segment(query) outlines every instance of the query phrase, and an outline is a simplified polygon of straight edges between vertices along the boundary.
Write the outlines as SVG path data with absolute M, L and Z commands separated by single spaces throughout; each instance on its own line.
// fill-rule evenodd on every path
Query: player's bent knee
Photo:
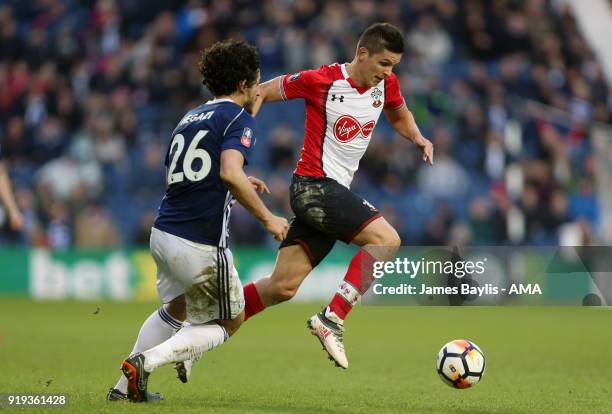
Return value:
M 401 243 L 401 240 L 396 230 L 388 223 L 381 232 L 379 236 L 381 240 L 381 245 L 389 247 L 399 247 Z
M 186 301 L 184 295 L 180 295 L 164 305 L 167 312 L 174 318 L 183 322 L 186 318 Z
M 375 234 L 368 240 L 368 244 L 379 246 L 392 247 L 399 247 L 401 244 L 401 240 L 397 232 L 394 228 L 389 226 L 388 228 L 383 231 L 379 232 Z
M 386 246 L 395 247 L 399 247 L 401 244 L 401 239 L 397 232 L 394 228 L 391 228 L 391 232 L 390 230 L 387 235 L 386 234 L 387 239 L 385 243 Z

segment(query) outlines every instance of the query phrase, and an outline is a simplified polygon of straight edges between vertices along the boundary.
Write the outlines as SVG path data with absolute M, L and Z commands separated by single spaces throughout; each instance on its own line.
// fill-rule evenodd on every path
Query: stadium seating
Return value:
M 588 132 L 591 122 L 611 123 L 610 94 L 598 63 L 580 33 L 569 9 L 552 1 L 421 0 L 389 2 L 351 1 L 248 2 L 234 0 L 221 2 L 185 1 L 50 0 L 43 2 L 0 2 L 0 142 L 15 184 L 18 201 L 26 216 L 26 229 L 21 235 L 2 230 L 0 243 L 23 243 L 60 249 L 72 247 L 109 247 L 147 243 L 148 231 L 164 189 L 163 159 L 172 129 L 185 110 L 210 97 L 201 85 L 197 65 L 200 50 L 223 37 L 242 37 L 259 47 L 263 79 L 336 61 L 350 61 L 360 31 L 374 21 L 386 20 L 404 29 L 409 47 L 396 70 L 407 102 L 425 135 L 433 139 L 436 149 L 435 166 L 427 167 L 420 161 L 418 151 L 400 139 L 384 121 L 377 127 L 354 184 L 358 192 L 377 206 L 398 229 L 405 244 L 442 243 L 452 240 L 486 244 L 517 243 L 556 244 L 561 226 L 579 221 L 590 237 L 595 237 L 600 214 L 594 184 L 593 153 Z M 303 126 L 302 103 L 265 105 L 258 118 L 257 145 L 250 172 L 270 182 L 275 193 L 266 200 L 279 212 L 290 217 L 286 188 L 301 145 Z M 270 239 L 243 209 L 235 207 L 233 241 L 239 244 L 260 244 Z M 84 226 L 106 229 L 103 237 L 78 230 Z M 523 231 L 508 231 L 510 220 L 522 221 Z

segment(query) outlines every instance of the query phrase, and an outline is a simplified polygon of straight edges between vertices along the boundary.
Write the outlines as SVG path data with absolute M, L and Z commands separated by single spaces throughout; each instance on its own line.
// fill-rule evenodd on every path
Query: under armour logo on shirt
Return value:
M 336 99 L 338 99 L 342 104 L 344 100 L 344 96 L 342 95 L 341 95 L 337 98 L 336 95 L 337 94 L 332 94 L 332 98 L 331 100 L 332 102 L 336 100 Z

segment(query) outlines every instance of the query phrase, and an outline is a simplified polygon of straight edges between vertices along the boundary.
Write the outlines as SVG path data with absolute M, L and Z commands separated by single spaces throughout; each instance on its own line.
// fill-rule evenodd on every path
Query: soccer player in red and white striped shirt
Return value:
M 245 317 L 250 317 L 267 307 L 291 299 L 307 275 L 330 252 L 337 239 L 362 247 L 351 261 L 344 279 L 327 307 L 308 320 L 308 326 L 319 339 L 332 360 L 343 369 L 348 367 L 343 341 L 344 320 L 352 307 L 367 290 L 372 281 L 371 270 L 373 261 L 392 259 L 401 243 L 396 231 L 370 203 L 351 191 L 349 187 L 360 160 L 366 150 L 379 117 L 383 111 L 396 131 L 422 150 L 423 161 L 433 164 L 433 147 L 431 142 L 422 136 L 401 94 L 398 80 L 391 70 L 400 61 L 404 47 L 403 34 L 389 23 L 378 23 L 367 28 L 360 38 L 354 59 L 350 63 L 325 65 L 318 69 L 280 76 L 260 85 L 260 99 L 253 108 L 255 114 L 264 101 L 270 102 L 300 98 L 305 100 L 306 112 L 304 144 L 293 177 L 290 189 L 291 206 L 295 214 L 286 238 L 281 244 L 273 274 L 243 287 L 246 302 Z

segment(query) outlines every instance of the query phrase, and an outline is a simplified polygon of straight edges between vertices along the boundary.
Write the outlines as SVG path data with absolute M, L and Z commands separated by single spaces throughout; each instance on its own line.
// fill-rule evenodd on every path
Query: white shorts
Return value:
M 187 308 L 187 321 L 196 324 L 206 323 L 213 320 L 227 320 L 236 318 L 244 309 L 244 299 L 242 286 L 236 269 L 233 264 L 233 257 L 230 249 L 195 243 L 152 227 L 150 246 L 153 258 L 157 266 L 157 290 L 163 303 L 167 303 L 185 293 Z

